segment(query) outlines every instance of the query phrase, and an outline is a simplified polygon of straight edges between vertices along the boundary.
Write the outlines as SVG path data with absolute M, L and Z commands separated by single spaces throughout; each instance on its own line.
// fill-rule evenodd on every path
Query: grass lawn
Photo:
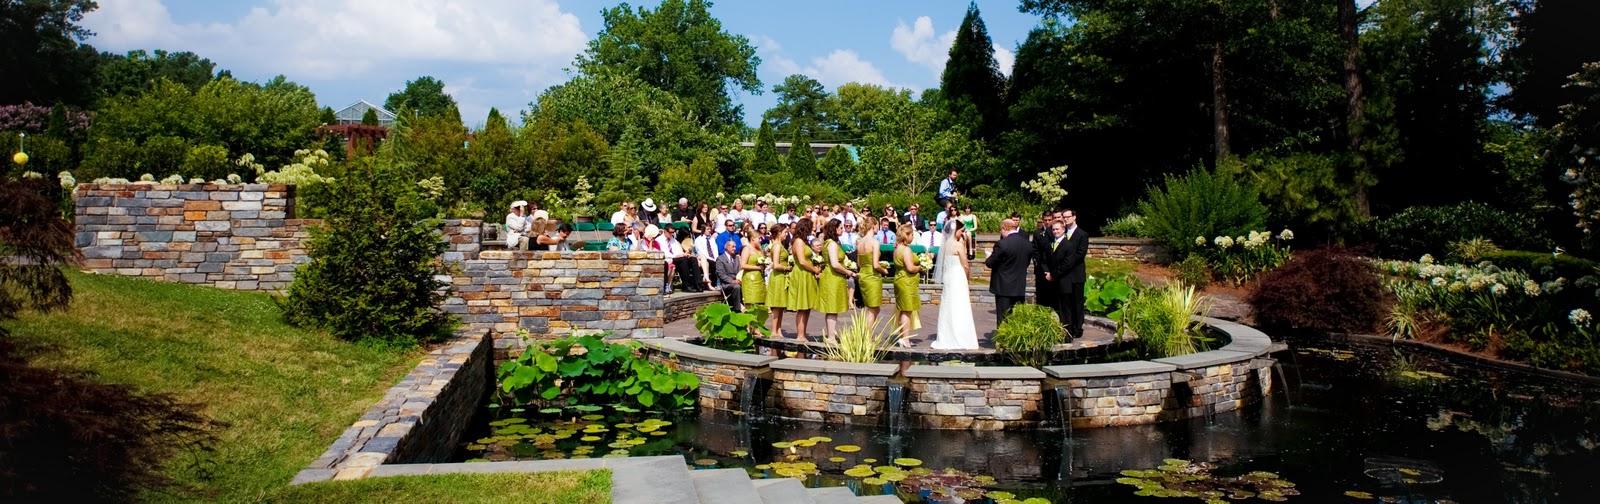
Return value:
M 406 477 L 390 477 L 308 484 L 289 488 L 273 496 L 268 501 L 287 503 L 320 502 L 423 502 L 537 504 L 600 503 L 610 501 L 610 471 L 603 469 L 592 471 L 570 471 L 528 474 L 458 474 Z
M 1132 274 L 1138 266 L 1137 262 L 1113 259 L 1089 258 L 1086 263 L 1086 270 L 1088 274 L 1097 276 L 1118 275 L 1125 275 Z
M 320 454 L 351 423 L 417 362 L 423 350 L 399 350 L 348 344 L 319 331 L 302 330 L 285 324 L 269 295 L 70 272 L 74 296 L 69 310 L 49 314 L 27 313 L 8 325 L 18 346 L 35 350 L 34 363 L 91 370 L 107 381 L 134 385 L 147 391 L 172 393 L 187 401 L 202 403 L 207 416 L 226 423 L 214 451 L 201 466 L 180 463 L 172 469 L 177 480 L 194 490 L 180 495 L 149 495 L 150 501 L 264 501 L 284 492 L 301 492 L 285 486 L 292 476 Z M 480 496 L 525 494 L 546 477 L 522 478 L 421 477 L 398 483 L 371 483 L 374 494 L 393 498 L 406 493 L 458 495 L 476 482 L 505 489 L 480 489 Z M 337 495 L 344 481 L 314 490 Z M 440 488 L 429 488 L 428 480 L 438 480 Z M 572 491 L 589 492 L 587 482 Z M 609 493 L 609 478 L 603 478 L 605 493 Z

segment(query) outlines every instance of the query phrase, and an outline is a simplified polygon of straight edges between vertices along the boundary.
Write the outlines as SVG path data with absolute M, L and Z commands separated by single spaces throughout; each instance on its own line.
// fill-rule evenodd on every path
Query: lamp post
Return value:
M 13 163 L 20 167 L 25 166 L 29 159 L 29 157 L 25 151 L 25 142 L 26 132 L 18 132 L 19 143 L 19 147 L 17 152 L 12 157 Z

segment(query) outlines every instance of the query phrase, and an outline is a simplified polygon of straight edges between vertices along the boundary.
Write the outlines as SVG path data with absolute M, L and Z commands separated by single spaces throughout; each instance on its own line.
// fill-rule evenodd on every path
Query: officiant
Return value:
M 990 291 L 996 298 L 996 312 L 997 328 L 1001 325 L 1014 306 L 1025 299 L 1028 269 L 1033 250 L 1030 240 L 1018 230 L 1019 224 L 1017 220 L 1008 218 L 1001 222 L 1001 237 L 984 263 L 991 272 Z

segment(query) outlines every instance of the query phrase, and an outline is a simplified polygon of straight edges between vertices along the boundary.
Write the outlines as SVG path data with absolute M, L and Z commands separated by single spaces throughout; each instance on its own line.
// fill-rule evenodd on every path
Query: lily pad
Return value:
M 834 447 L 834 450 L 845 453 L 850 453 L 859 452 L 861 449 L 861 447 L 854 445 L 839 445 Z
M 702 458 L 694 460 L 694 464 L 700 466 L 714 466 L 718 464 L 718 460 L 707 458 Z
M 846 461 L 846 457 L 841 457 L 836 456 L 832 457 L 829 457 L 828 461 L 834 463 L 840 463 Z
M 882 485 L 887 482 L 885 479 L 877 477 L 867 477 L 862 480 L 862 484 L 873 485 Z
M 1374 500 L 1375 496 L 1371 492 L 1355 491 L 1345 491 L 1344 495 L 1355 499 L 1366 500 Z
M 748 451 L 742 450 L 735 450 L 731 452 L 730 451 L 730 455 L 734 457 L 744 457 L 748 455 Z
M 905 467 L 916 467 L 922 464 L 921 460 L 913 458 L 897 458 L 893 460 L 894 465 Z
M 860 467 L 858 466 L 844 471 L 844 474 L 851 477 L 860 478 L 872 476 L 876 474 L 875 471 L 868 467 Z
M 771 446 L 775 448 L 782 449 L 787 449 L 791 447 L 792 443 L 784 441 L 774 442 Z
M 584 436 L 580 438 L 580 441 L 587 442 L 592 442 L 601 440 L 602 438 L 598 436 Z

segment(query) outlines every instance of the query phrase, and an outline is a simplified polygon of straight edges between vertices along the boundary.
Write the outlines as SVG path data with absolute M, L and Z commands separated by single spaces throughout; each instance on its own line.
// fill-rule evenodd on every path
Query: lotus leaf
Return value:
M 870 467 L 858 467 L 860 466 L 845 470 L 844 474 L 851 477 L 860 478 L 872 476 L 876 473 Z
M 887 482 L 885 479 L 877 477 L 867 477 L 862 480 L 862 484 L 873 485 L 882 485 Z

